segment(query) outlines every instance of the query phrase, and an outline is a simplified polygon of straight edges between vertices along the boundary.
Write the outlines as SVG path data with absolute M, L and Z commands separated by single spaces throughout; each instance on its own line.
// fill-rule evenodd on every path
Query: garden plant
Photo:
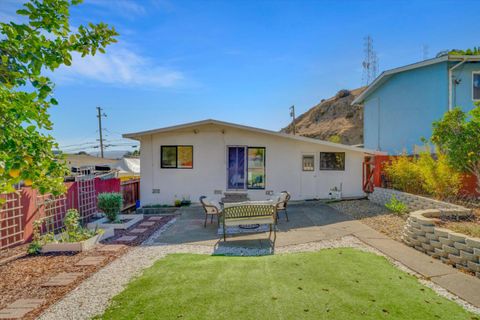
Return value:
M 121 193 L 111 192 L 113 193 L 99 193 L 97 200 L 97 205 L 99 209 L 103 212 L 109 221 L 114 222 L 119 222 L 118 217 L 120 213 L 123 203 L 123 198 Z

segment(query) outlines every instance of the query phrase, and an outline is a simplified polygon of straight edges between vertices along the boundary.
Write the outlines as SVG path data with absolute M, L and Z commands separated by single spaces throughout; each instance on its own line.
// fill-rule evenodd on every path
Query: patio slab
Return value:
M 95 266 L 101 264 L 106 258 L 107 257 L 99 256 L 94 256 L 92 257 L 86 257 L 75 264 L 75 266 Z

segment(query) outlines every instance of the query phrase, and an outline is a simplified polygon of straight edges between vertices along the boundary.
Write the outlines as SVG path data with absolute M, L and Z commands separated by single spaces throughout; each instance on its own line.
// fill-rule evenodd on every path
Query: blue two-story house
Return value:
M 480 56 L 445 55 L 440 57 L 385 71 L 360 95 L 354 100 L 353 104 L 359 103 L 364 105 L 364 144 L 365 148 L 388 152 L 390 154 L 410 153 L 414 152 L 416 146 L 422 146 L 422 137 L 427 138 L 431 137 L 432 122 L 440 119 L 448 111 L 458 106 L 467 111 L 473 109 L 475 101 L 480 101 Z

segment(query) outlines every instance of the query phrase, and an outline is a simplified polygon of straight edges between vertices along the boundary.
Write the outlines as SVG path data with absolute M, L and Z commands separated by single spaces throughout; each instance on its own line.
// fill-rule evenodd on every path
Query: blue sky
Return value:
M 73 67 L 60 69 L 54 76 L 57 85 L 55 95 L 60 104 L 50 110 L 55 124 L 53 134 L 62 146 L 94 142 L 98 135 L 95 106 L 101 106 L 108 115 L 104 122 L 106 138 L 117 144 L 122 143 L 119 134 L 210 118 L 278 130 L 290 122 L 288 107 L 294 103 L 299 114 L 341 89 L 360 87 L 362 82 L 363 37 L 371 35 L 383 70 L 418 61 L 423 57 L 422 46 L 427 44 L 430 58 L 443 49 L 480 46 L 478 35 L 478 16 L 480 1 L 238 1 L 109 0 L 87 0 L 72 10 L 72 26 L 101 21 L 114 26 L 120 34 L 118 43 L 107 48 L 107 54 L 84 59 L 74 59 Z M 0 6 L 0 20 L 14 19 L 14 11 L 21 5 L 21 1 L 3 0 Z

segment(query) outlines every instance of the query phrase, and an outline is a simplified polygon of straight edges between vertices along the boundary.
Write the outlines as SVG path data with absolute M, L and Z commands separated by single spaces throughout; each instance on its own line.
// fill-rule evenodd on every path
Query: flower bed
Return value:
M 97 234 L 92 237 L 88 239 L 82 241 L 74 242 L 49 242 L 42 246 L 41 253 L 62 252 L 80 252 L 89 250 L 93 248 L 97 244 L 99 240 L 102 236 L 102 234 Z
M 425 209 L 427 210 L 420 210 L 410 213 L 403 235 L 403 241 L 408 245 L 413 247 L 418 250 L 428 254 L 460 269 L 464 269 L 476 274 L 480 278 L 480 239 L 466 236 L 466 235 L 454 232 L 450 230 L 438 227 L 435 223 L 439 222 L 441 217 L 449 216 L 466 215 L 467 213 L 454 210 Z
M 127 229 L 129 228 L 143 219 L 143 214 L 119 214 L 118 217 L 120 221 L 119 223 L 113 223 L 106 217 L 100 219 L 90 223 L 86 226 L 90 229 L 93 229 L 97 227 L 103 229 Z

